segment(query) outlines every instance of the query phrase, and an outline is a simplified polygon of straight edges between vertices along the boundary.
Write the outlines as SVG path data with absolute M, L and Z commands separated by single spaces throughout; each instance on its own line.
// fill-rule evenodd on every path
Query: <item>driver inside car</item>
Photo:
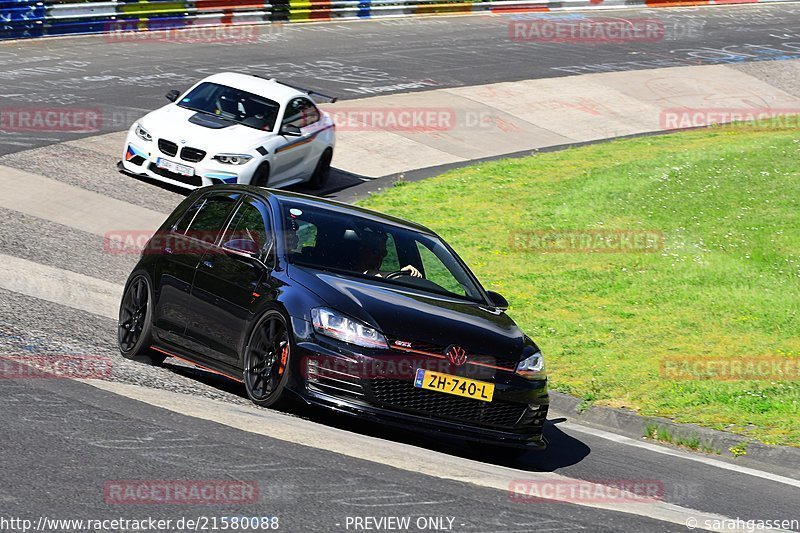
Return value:
M 357 269 L 364 274 L 379 277 L 384 277 L 384 273 L 381 272 L 380 268 L 387 253 L 387 241 L 388 237 L 386 233 L 364 230 L 360 237 L 358 252 Z M 410 276 L 421 278 L 423 277 L 420 271 L 412 265 L 407 265 L 398 271 Z

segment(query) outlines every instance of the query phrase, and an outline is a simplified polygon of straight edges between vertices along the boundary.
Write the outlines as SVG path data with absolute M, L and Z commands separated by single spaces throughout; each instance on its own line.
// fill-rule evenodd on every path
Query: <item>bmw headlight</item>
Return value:
M 544 371 L 545 365 L 543 356 L 539 350 L 537 352 L 523 360 L 517 365 L 516 372 L 520 376 L 528 378 L 536 378 Z
M 213 159 L 221 163 L 225 164 L 238 165 L 242 165 L 246 163 L 253 158 L 252 156 L 244 154 L 218 154 L 213 157 Z
M 314 308 L 311 312 L 314 330 L 319 334 L 328 336 L 348 343 L 370 348 L 389 348 L 385 337 L 377 330 L 330 309 L 324 308 Z
M 140 123 L 136 123 L 135 128 L 135 134 L 143 140 L 148 142 L 152 141 L 152 136 L 146 129 L 142 127 Z

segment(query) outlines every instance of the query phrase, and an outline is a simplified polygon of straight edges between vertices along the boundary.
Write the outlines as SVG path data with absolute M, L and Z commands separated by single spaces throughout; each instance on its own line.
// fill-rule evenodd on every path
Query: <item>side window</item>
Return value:
M 417 246 L 424 271 L 424 277 L 448 291 L 455 294 L 462 295 L 467 295 L 464 288 L 453 275 L 434 252 L 422 243 L 417 242 Z
M 202 197 L 185 211 L 183 215 L 173 227 L 173 232 L 181 234 L 185 234 L 189 226 L 208 198 Z
M 317 226 L 310 222 L 298 220 L 297 223 L 297 228 L 295 232 L 296 245 L 293 250 L 301 253 L 304 248 L 312 248 L 316 246 L 317 230 Z
M 190 207 L 175 227 L 174 231 L 181 234 L 210 243 L 214 242 L 232 208 L 238 199 L 238 194 L 221 193 L 203 197 Z
M 310 101 L 306 99 L 305 102 L 305 107 L 303 112 L 305 115 L 305 126 L 311 125 L 319 121 L 321 117 L 319 112 L 316 106 Z
M 294 208 L 290 210 L 284 221 L 284 241 L 286 248 L 288 254 L 314 254 L 316 251 L 317 242 L 319 231 L 317 225 L 314 221 L 302 218 L 302 210 Z
M 306 98 L 295 98 L 288 103 L 282 124 L 288 124 L 303 128 L 320 120 L 320 114 L 316 107 L 311 101 Z
M 386 245 L 386 250 L 387 252 L 381 264 L 380 271 L 385 272 L 393 272 L 398 270 L 402 267 L 399 263 L 397 247 L 394 238 L 391 234 L 388 234 Z
M 271 228 L 268 207 L 261 201 L 252 197 L 247 197 L 238 209 L 234 216 L 222 241 L 224 243 L 232 240 L 241 239 L 247 239 L 256 243 L 258 250 L 263 250 L 267 243 L 271 241 Z

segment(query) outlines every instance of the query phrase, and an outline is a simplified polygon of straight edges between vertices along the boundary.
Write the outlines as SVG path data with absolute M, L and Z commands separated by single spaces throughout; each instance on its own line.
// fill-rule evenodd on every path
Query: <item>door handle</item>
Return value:
M 208 260 L 204 260 L 203 262 L 202 260 L 202 265 L 206 267 L 207 268 L 214 268 L 214 265 L 212 261 Z

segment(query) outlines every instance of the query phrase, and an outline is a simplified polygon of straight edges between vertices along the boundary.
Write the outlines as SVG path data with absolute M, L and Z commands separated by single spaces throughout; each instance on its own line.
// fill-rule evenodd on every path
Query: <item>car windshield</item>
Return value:
M 452 252 L 438 237 L 351 214 L 345 214 L 332 208 L 289 203 L 283 203 L 282 211 L 286 250 L 289 261 L 294 264 L 400 285 L 438 294 L 485 303 L 481 290 L 468 272 Z
M 184 108 L 215 116 L 233 122 L 261 130 L 272 131 L 279 112 L 279 104 L 269 99 L 241 90 L 214 83 L 204 82 L 193 89 L 180 100 L 177 105 Z

